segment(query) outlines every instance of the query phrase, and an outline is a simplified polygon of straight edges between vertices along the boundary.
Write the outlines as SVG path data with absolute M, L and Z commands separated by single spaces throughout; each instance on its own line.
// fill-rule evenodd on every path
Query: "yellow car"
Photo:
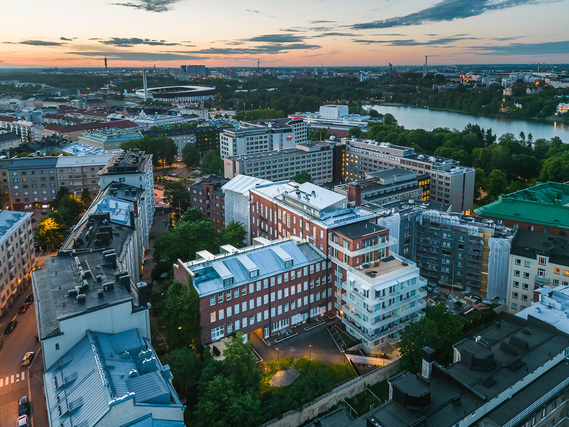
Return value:
M 30 365 L 35 355 L 34 352 L 26 352 L 24 356 L 21 363 L 22 366 L 26 366 Z

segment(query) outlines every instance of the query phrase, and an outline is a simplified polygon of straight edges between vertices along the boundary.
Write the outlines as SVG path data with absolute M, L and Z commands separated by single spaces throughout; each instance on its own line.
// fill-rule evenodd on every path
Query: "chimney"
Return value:
M 348 189 L 347 193 L 348 201 L 354 202 L 355 207 L 356 206 L 360 206 L 361 204 L 361 186 L 357 183 L 353 182 L 355 183 L 349 183 L 348 185 Z
M 432 365 L 434 361 L 434 357 L 435 351 L 431 348 L 427 346 L 423 348 L 422 363 L 422 370 L 421 374 L 425 379 L 429 379 L 431 374 L 432 369 Z
M 142 307 L 146 307 L 147 305 L 148 300 L 147 287 L 147 283 L 145 282 L 139 282 L 138 285 L 138 294 L 139 306 Z

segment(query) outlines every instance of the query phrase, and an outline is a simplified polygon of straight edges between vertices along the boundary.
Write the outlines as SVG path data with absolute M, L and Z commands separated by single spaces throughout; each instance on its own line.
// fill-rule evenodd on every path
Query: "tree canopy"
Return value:
M 201 170 L 206 173 L 210 174 L 221 175 L 223 174 L 223 161 L 219 155 L 215 151 L 211 150 L 206 152 L 202 160 Z
M 181 348 L 193 345 L 195 347 L 200 346 L 200 317 L 199 296 L 193 286 L 191 276 L 187 285 L 176 282 L 171 283 L 168 287 L 161 312 L 160 319 L 166 327 L 166 336 L 169 348 L 174 349 Z
M 182 152 L 182 157 L 183 161 L 188 169 L 197 167 L 200 162 L 200 154 L 198 149 L 194 143 L 188 143 L 183 147 Z
M 163 165 L 170 165 L 174 163 L 178 150 L 176 145 L 172 139 L 162 134 L 155 137 L 151 137 L 145 134 L 142 138 L 127 141 L 121 144 L 121 148 L 124 150 L 141 150 L 153 155 L 152 160 L 154 166 Z
M 304 182 L 308 182 L 312 183 L 313 181 L 311 176 L 309 172 L 304 171 L 297 174 L 293 177 L 293 180 L 299 184 L 306 183 Z
M 180 181 L 175 181 L 167 180 L 164 185 L 164 189 L 163 198 L 172 208 L 177 209 L 183 212 L 190 208 L 190 202 L 191 198 L 187 186 Z

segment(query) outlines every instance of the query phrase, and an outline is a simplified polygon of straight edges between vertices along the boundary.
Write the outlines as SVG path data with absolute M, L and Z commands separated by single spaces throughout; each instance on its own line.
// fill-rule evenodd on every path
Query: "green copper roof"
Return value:
M 500 196 L 498 200 L 474 210 L 480 216 L 531 223 L 548 226 L 569 229 L 569 184 L 565 184 L 554 182 L 545 182 L 532 187 L 509 194 Z

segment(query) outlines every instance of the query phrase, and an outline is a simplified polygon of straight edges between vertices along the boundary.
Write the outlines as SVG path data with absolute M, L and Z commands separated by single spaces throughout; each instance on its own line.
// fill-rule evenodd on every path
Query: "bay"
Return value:
M 569 125 L 555 122 L 543 122 L 524 120 L 515 120 L 503 118 L 482 116 L 403 106 L 371 105 L 363 108 L 371 108 L 382 114 L 388 113 L 392 114 L 400 125 L 407 129 L 423 129 L 430 131 L 438 127 L 451 129 L 463 130 L 467 124 L 476 124 L 485 129 L 491 128 L 493 133 L 499 137 L 506 133 L 512 133 L 516 139 L 519 138 L 520 132 L 524 132 L 526 138 L 531 133 L 534 141 L 540 138 L 549 139 L 557 136 L 564 142 L 569 143 Z

